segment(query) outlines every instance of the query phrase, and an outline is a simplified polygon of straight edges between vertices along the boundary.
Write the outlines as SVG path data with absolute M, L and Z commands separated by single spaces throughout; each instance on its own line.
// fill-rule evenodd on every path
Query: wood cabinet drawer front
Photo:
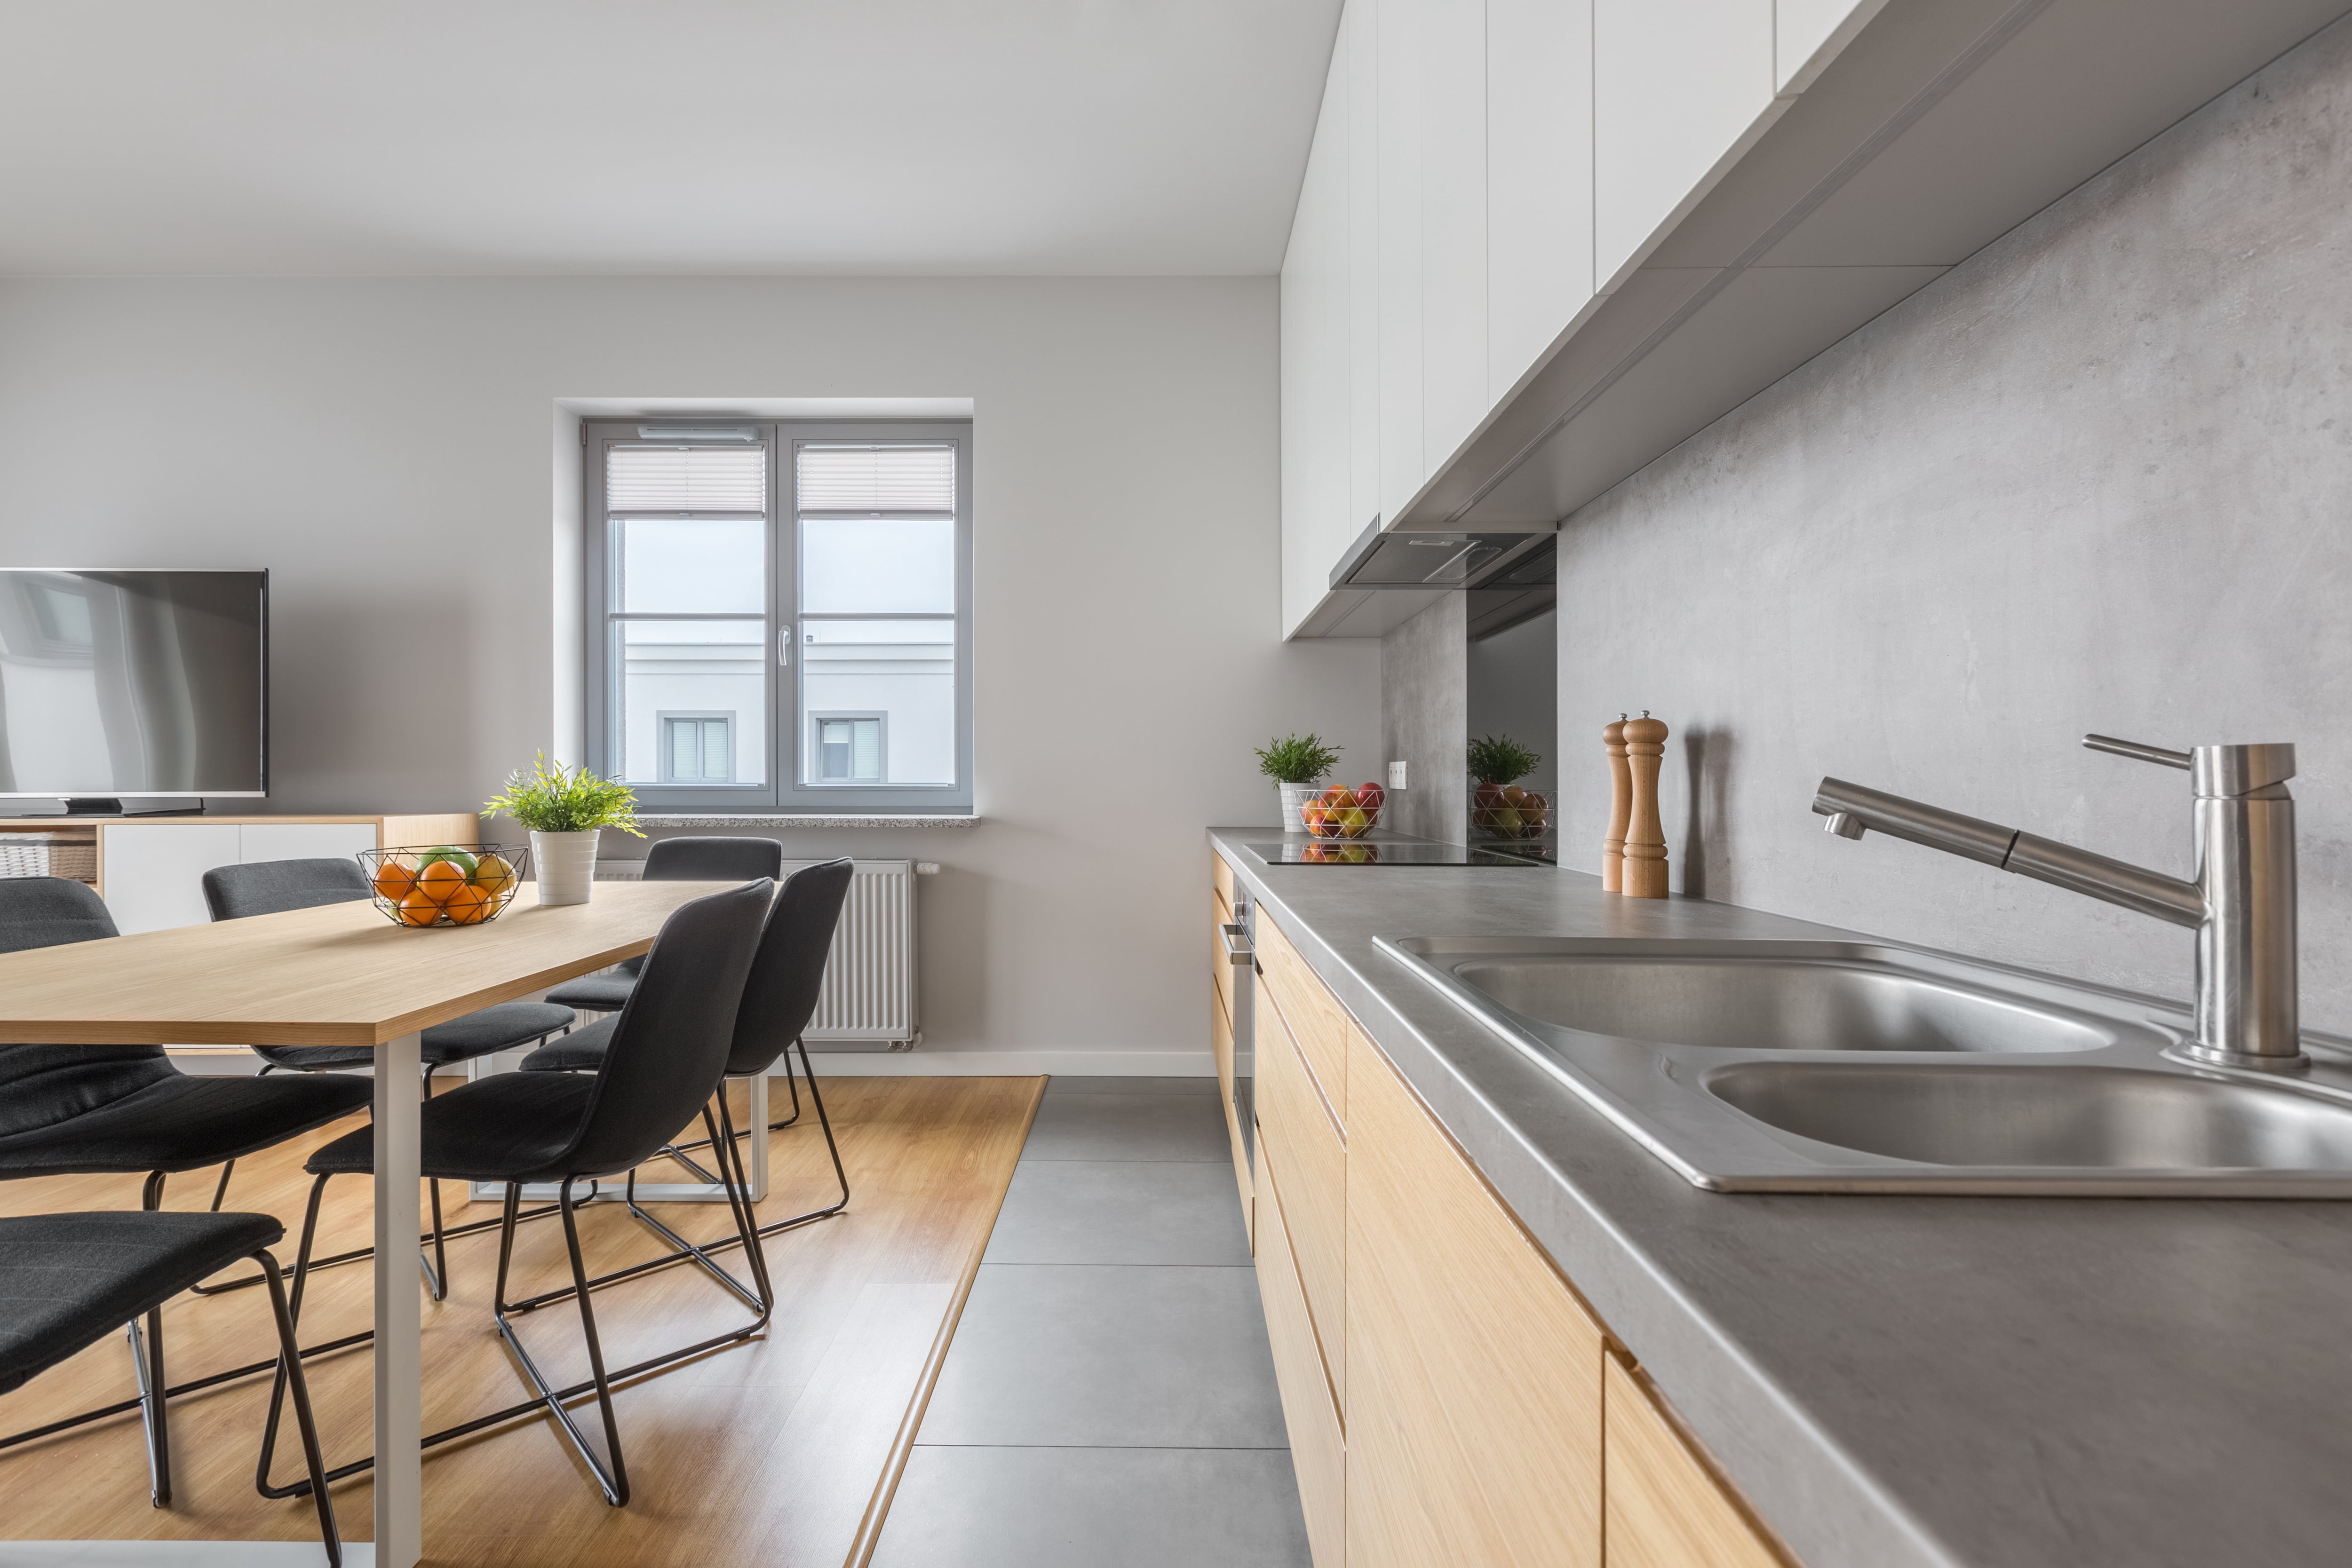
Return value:
M 1350 1568 L 1421 1568 L 1456 1562 L 1488 1568 L 1598 1568 L 1601 1562 L 1602 1338 L 1598 1326 L 1375 1047 L 1359 1036 L 1351 1048 L 1347 1179 L 1348 1536 Z
M 1220 1007 L 1213 999 L 1212 1009 L 1213 1051 L 1217 1061 L 1222 1112 L 1227 1127 L 1245 1228 L 1255 1247 L 1254 1192 L 1248 1162 L 1245 1156 L 1233 1102 L 1234 1042 L 1230 1024 Z
M 1345 1458 L 1342 1428 L 1328 1388 L 1295 1262 L 1295 1251 L 1284 1218 L 1284 1192 L 1274 1162 L 1261 1150 L 1264 1187 L 1256 1260 L 1262 1298 L 1312 1558 L 1317 1568 L 1342 1568 L 1345 1562 Z
M 1232 869 L 1222 856 L 1212 852 L 1213 890 L 1227 912 L 1223 918 L 1230 920 L 1236 895 L 1236 885 Z
M 1210 926 L 1211 967 L 1214 985 L 1230 1020 L 1233 1009 L 1233 987 L 1235 976 L 1242 971 L 1229 961 L 1223 926 L 1231 921 L 1231 915 L 1213 894 L 1213 919 Z
M 1611 1354 L 1606 1366 L 1606 1568 L 1785 1568 L 1788 1560 L 1770 1543 L 1655 1403 L 1652 1390 Z
M 1318 1095 L 1290 1031 L 1272 1009 L 1263 1009 L 1257 1018 L 1255 1085 L 1261 1139 L 1285 1175 L 1287 1226 L 1302 1286 L 1337 1404 L 1344 1418 L 1347 1404 L 1345 1355 L 1346 1155 L 1339 1126 Z
M 1354 1028 L 1353 1019 L 1261 907 L 1255 921 L 1253 934 L 1259 964 L 1272 995 L 1303 1051 L 1304 1056 L 1334 1114 L 1345 1124 L 1347 1102 L 1347 1037 Z

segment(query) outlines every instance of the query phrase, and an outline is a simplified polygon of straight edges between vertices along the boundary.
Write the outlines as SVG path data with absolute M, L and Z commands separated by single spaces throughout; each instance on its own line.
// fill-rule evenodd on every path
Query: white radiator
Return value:
M 836 930 L 814 1015 L 803 1037 L 812 1051 L 856 1051 L 910 1049 L 920 1042 L 917 982 L 916 865 L 908 860 L 858 860 Z M 640 868 L 638 862 L 598 861 L 599 879 L 633 880 Z M 818 861 L 785 861 L 786 873 Z

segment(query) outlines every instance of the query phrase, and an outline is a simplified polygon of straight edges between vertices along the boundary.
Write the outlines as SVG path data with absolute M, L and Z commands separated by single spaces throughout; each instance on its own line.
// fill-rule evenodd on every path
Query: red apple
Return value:
M 1357 788 L 1358 803 L 1369 810 L 1376 811 L 1384 804 L 1385 791 L 1378 783 L 1366 783 Z
M 1323 805 L 1334 807 L 1343 804 L 1342 797 L 1348 793 L 1344 787 L 1332 786 L 1326 789 L 1318 799 Z
M 1504 801 L 1514 807 L 1520 806 L 1527 797 L 1528 793 L 1520 785 L 1513 784 L 1504 788 L 1501 792 Z

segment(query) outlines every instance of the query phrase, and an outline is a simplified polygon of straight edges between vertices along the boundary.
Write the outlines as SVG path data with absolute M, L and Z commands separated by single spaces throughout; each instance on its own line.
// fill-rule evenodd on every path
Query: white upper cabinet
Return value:
M 1398 517 L 1426 477 L 1424 437 L 1422 222 L 1423 18 L 1430 0 L 1377 0 L 1377 223 L 1378 358 L 1380 380 L 1379 459 L 1379 511 L 1385 521 Z
M 1344 51 L 1335 51 L 1281 275 L 1281 351 L 1283 612 L 1285 633 L 1294 630 L 1327 592 L 1328 571 L 1361 526 L 1350 521 L 1350 332 L 1349 79 Z
M 1593 0 L 1595 275 L 1603 288 L 1676 210 L 1708 189 L 1708 176 L 1764 118 L 1776 94 L 1774 0 Z
M 1419 11 L 1421 288 L 1423 407 L 1422 463 L 1413 489 L 1459 447 L 1488 410 L 1488 233 L 1487 15 L 1486 0 L 1412 0 Z
M 1799 74 L 1834 35 L 1858 27 L 1885 5 L 1886 0 L 1775 0 L 1775 60 L 1774 85 L 1777 91 L 1787 92 L 1796 84 Z
M 1349 318 L 1349 543 L 1362 533 L 1381 509 L 1381 407 L 1379 256 L 1379 41 L 1377 0 L 1352 0 L 1343 10 L 1334 62 L 1334 81 L 1345 61 L 1346 107 L 1343 128 L 1348 147 Z
M 1487 0 L 1486 10 L 1486 408 L 1504 397 L 1584 307 L 1593 292 L 1592 0 Z

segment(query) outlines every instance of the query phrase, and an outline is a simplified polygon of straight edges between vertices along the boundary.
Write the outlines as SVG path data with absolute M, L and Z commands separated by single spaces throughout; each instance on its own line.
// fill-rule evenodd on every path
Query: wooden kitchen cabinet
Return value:
M 1213 852 L 1211 922 L 1211 1042 L 1222 1111 L 1228 1132 L 1245 1231 L 1255 1248 L 1256 1224 L 1255 1186 L 1234 1104 L 1235 1037 L 1234 1030 L 1234 988 L 1241 972 L 1229 961 L 1223 927 L 1233 921 L 1235 892 L 1231 868 Z
M 1386 1061 L 1360 1037 L 1349 1064 L 1347 1191 L 1347 1527 L 1349 1568 L 1423 1568 L 1441 1563 L 1497 1568 L 1600 1568 L 1601 1561 L 1602 1332 Z
M 1254 923 L 1253 936 L 1265 988 L 1277 1004 L 1325 1102 L 1344 1131 L 1349 1034 L 1359 1032 L 1346 1010 L 1303 958 L 1270 915 L 1261 906 Z
M 1612 1353 L 1605 1367 L 1605 1568 L 1787 1568 L 1789 1562 L 1671 1421 L 1647 1382 Z
M 1345 1437 L 1336 1396 L 1328 1380 L 1315 1326 L 1300 1280 L 1296 1245 L 1285 1217 L 1293 1197 L 1286 1187 L 1279 1155 L 1270 1149 L 1261 1149 L 1264 1195 L 1256 1262 L 1269 1338 L 1312 1558 L 1317 1568 L 1343 1568 L 1348 1561 L 1345 1511 Z
M 1283 1172 L 1286 1229 L 1334 1403 L 1344 1419 L 1346 1408 L 1345 1315 L 1344 1312 L 1346 1169 L 1345 1136 L 1323 1090 L 1318 1084 L 1281 1010 L 1262 996 L 1255 1026 L 1255 1098 L 1260 1141 L 1269 1167 Z

